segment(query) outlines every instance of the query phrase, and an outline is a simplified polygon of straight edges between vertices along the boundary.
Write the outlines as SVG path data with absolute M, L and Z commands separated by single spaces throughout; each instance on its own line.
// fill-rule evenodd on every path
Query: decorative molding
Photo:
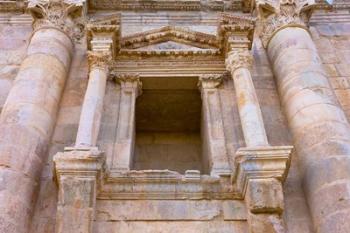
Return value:
M 241 148 L 236 152 L 235 161 L 235 165 L 232 178 L 232 182 L 235 188 L 240 194 L 243 199 L 247 189 L 248 183 L 250 179 L 261 179 L 274 178 L 278 180 L 283 183 L 287 176 L 290 165 L 291 155 L 293 148 L 292 146 L 265 146 L 267 147 L 247 148 Z
M 253 57 L 250 51 L 246 49 L 247 50 L 237 50 L 229 52 L 229 53 L 227 56 L 225 63 L 228 71 L 233 72 L 237 69 L 240 68 L 244 68 L 251 69 L 253 64 Z
M 240 15 L 235 15 L 224 13 L 222 13 L 219 20 L 218 33 L 218 39 L 220 42 L 221 47 L 225 55 L 226 54 L 235 48 L 246 48 L 250 49 L 252 44 L 255 25 L 255 19 L 251 17 Z
M 258 13 L 262 26 L 262 30 L 260 36 L 264 47 L 267 48 L 269 42 L 274 35 L 280 30 L 287 27 L 298 27 L 302 28 L 307 29 L 308 22 L 311 16 L 312 11 L 316 7 L 315 0 L 277 0 L 272 1 L 266 0 L 260 0 L 256 2 L 256 6 Z
M 153 1 L 141 0 L 89 0 L 89 7 L 92 11 L 101 10 L 125 10 L 129 11 L 150 10 L 158 10 L 181 11 L 237 11 L 250 12 L 255 5 L 255 0 L 244 0 L 242 5 L 242 0 L 223 1 L 189 0 L 184 1 L 172 0 L 157 0 Z M 4 0 L 0 2 L 0 12 L 24 12 L 28 3 L 24 0 Z M 342 9 L 346 10 L 350 10 L 350 2 L 347 0 L 335 0 L 332 5 L 327 4 L 322 0 L 316 0 L 317 4 L 315 9 L 328 10 L 338 10 Z
M 68 0 L 61 1 L 49 0 L 29 0 L 28 5 L 28 9 L 34 19 L 33 26 L 34 30 L 37 30 L 43 27 L 54 27 L 59 29 L 65 32 L 71 39 L 75 41 L 79 41 L 84 35 L 85 23 L 84 19 L 85 15 L 85 0 L 68 1 Z
M 143 170 L 137 171 L 133 170 L 129 171 L 121 171 L 117 172 L 112 170 L 106 175 L 106 179 L 103 188 L 97 199 L 137 199 L 141 200 L 146 199 L 154 199 L 161 200 L 172 199 L 178 200 L 189 199 L 193 200 L 204 199 L 239 199 L 239 194 L 233 191 L 229 179 L 200 174 L 199 171 L 187 170 L 184 175 L 174 171 L 166 170 Z
M 201 75 L 199 76 L 198 87 L 201 89 L 212 89 L 216 88 L 221 84 L 223 79 L 223 75 L 213 74 L 204 74 L 206 75 Z
M 241 0 L 235 0 L 226 2 L 222 0 L 215 1 L 195 0 L 156 0 L 152 1 L 142 0 L 91 0 L 90 3 L 91 7 L 96 10 L 128 10 L 132 11 L 141 10 L 154 10 L 187 11 L 214 11 L 235 10 L 239 10 L 241 7 Z
M 88 51 L 87 54 L 89 66 L 90 70 L 94 68 L 107 69 L 111 60 L 111 52 L 97 51 L 99 52 L 93 51 Z

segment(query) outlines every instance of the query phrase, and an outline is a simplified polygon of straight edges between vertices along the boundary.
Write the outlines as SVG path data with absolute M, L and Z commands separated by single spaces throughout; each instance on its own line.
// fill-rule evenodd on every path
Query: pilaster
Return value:
M 220 96 L 219 97 L 218 87 L 222 81 L 222 75 L 203 75 L 199 77 L 199 81 L 198 85 L 200 89 L 202 98 L 202 131 L 201 129 L 202 137 L 202 141 L 204 158 L 208 161 L 210 174 L 215 176 L 222 175 L 229 175 L 231 171 L 229 164 L 227 151 L 224 132 L 223 118 L 222 114 Z
M 142 84 L 138 74 L 122 74 L 115 77 L 115 79 L 120 85 L 120 94 L 119 113 L 117 127 L 116 139 L 115 143 L 111 169 L 113 171 L 126 171 L 130 170 L 133 156 L 134 152 L 135 136 L 135 113 L 136 99 L 142 92 Z

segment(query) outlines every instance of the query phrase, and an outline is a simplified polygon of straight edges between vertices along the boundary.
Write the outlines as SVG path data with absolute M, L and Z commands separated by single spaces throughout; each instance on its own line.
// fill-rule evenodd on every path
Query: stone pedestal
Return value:
M 210 174 L 215 176 L 220 175 L 230 175 L 231 171 L 228 159 L 227 149 L 226 147 L 222 114 L 220 98 L 219 93 L 217 88 L 220 84 L 222 80 L 222 75 L 202 75 L 199 79 L 199 85 L 201 93 L 202 99 L 202 128 L 201 133 L 203 149 L 202 153 L 204 154 L 206 164 L 209 164 L 209 168 Z
M 94 211 L 97 191 L 102 177 L 102 173 L 104 162 L 103 154 L 95 148 L 86 148 L 82 149 L 76 148 L 66 148 L 65 152 L 56 154 L 54 157 L 54 161 L 56 172 L 56 178 L 58 183 L 59 190 L 56 219 L 56 233 L 92 233 L 92 225 L 94 218 Z
M 233 185 L 245 200 L 248 212 L 249 233 L 282 233 L 286 232 L 282 215 L 284 208 L 284 204 L 283 183 L 286 178 L 290 164 L 290 157 L 293 147 L 289 146 L 278 146 L 274 147 L 266 146 L 268 147 L 242 148 L 237 151 L 236 156 L 235 165 L 236 165 L 233 178 Z

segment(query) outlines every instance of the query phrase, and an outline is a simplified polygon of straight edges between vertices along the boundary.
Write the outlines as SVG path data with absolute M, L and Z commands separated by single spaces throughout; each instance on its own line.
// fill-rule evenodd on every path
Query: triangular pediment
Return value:
M 154 51 L 161 50 L 166 51 L 173 50 L 177 51 L 184 50 L 192 51 L 205 50 L 202 48 L 200 48 L 193 46 L 185 44 L 172 41 L 166 41 L 168 42 L 163 42 L 156 44 L 149 45 L 144 47 L 141 47 L 134 50 L 139 51 L 149 51 L 156 50 Z
M 148 50 L 153 48 L 157 50 L 161 49 L 168 50 L 173 47 L 173 50 L 181 49 L 179 50 L 187 49 L 191 50 L 206 49 L 218 49 L 219 47 L 217 39 L 215 35 L 208 34 L 178 27 L 171 26 L 167 26 L 161 28 L 144 32 L 143 33 L 139 33 L 122 38 L 121 43 L 121 47 L 124 49 L 131 49 L 135 50 L 140 49 L 144 50 L 144 49 Z

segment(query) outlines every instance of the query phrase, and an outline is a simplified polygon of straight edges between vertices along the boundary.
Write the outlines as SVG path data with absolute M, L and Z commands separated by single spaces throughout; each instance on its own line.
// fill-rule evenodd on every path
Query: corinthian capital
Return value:
M 54 27 L 63 31 L 73 40 L 79 40 L 83 36 L 84 28 L 83 16 L 85 0 L 29 0 L 28 7 L 29 10 L 34 19 L 33 24 L 34 31 L 44 27 Z
M 98 51 L 99 52 L 93 51 L 88 51 L 88 60 L 90 69 L 94 68 L 107 69 L 108 67 L 108 63 L 110 62 L 111 58 L 111 54 L 110 52 L 106 52 Z
M 223 75 L 217 74 L 205 74 L 207 75 L 202 75 L 199 77 L 198 86 L 201 89 L 199 90 L 206 89 L 212 89 L 216 88 L 221 84 L 223 79 Z
M 228 53 L 226 61 L 226 69 L 229 71 L 233 72 L 237 69 L 240 68 L 244 68 L 251 69 L 253 62 L 253 57 L 250 52 L 249 50 L 239 50 L 235 51 L 231 51 L 230 53 Z
M 262 25 L 262 30 L 260 35 L 263 44 L 265 48 L 267 47 L 269 42 L 274 35 L 280 30 L 289 26 L 294 27 L 298 27 L 307 29 L 308 22 L 312 12 L 312 10 L 315 5 L 315 0 L 255 0 L 259 18 Z
M 137 95 L 141 95 L 142 93 L 142 83 L 140 80 L 139 74 L 135 73 L 128 73 L 124 74 L 120 74 L 116 75 L 112 74 L 114 77 L 115 75 L 115 80 L 120 84 L 122 89 L 133 89 L 137 91 Z

